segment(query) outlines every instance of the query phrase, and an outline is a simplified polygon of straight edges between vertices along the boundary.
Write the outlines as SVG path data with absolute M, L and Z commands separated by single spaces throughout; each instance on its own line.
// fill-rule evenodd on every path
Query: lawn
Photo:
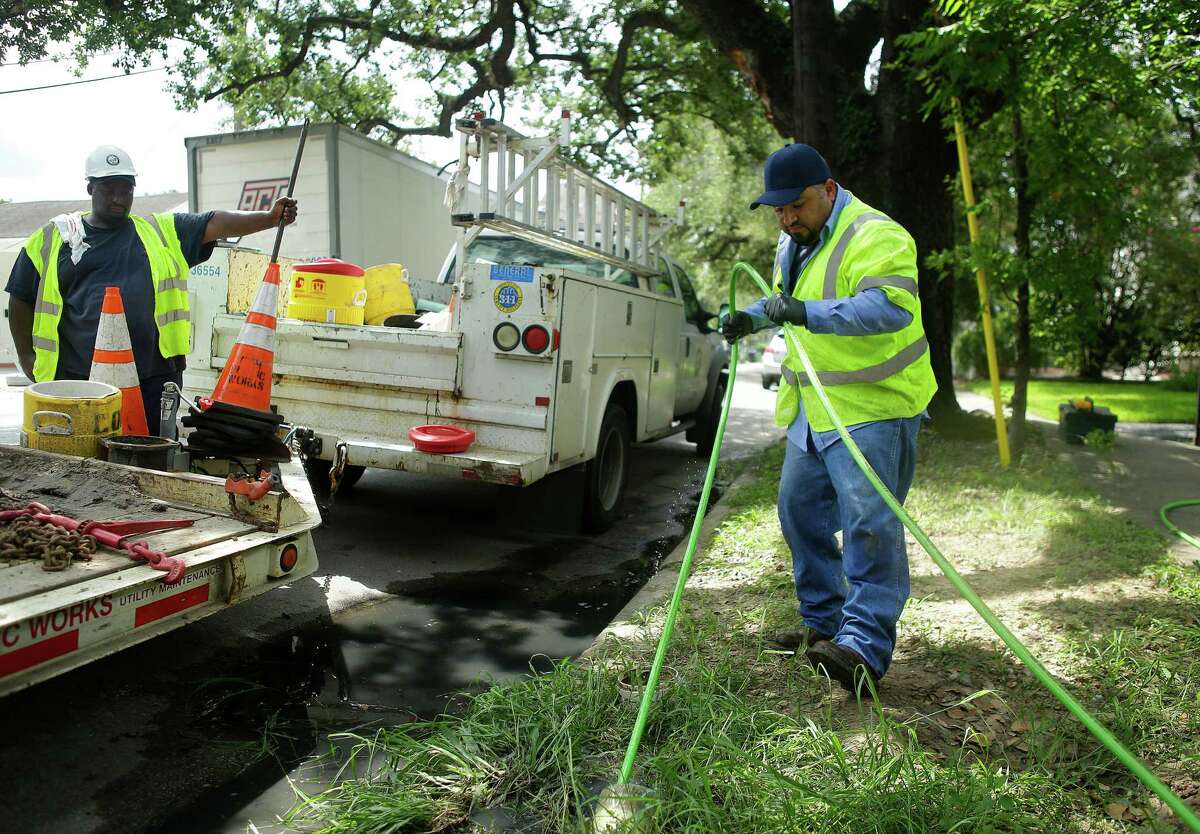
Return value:
M 818 676 L 801 660 L 773 650 L 762 635 L 796 622 L 791 567 L 773 506 L 783 449 L 775 445 L 755 461 L 723 500 L 730 513 L 700 551 L 632 780 L 653 790 L 641 831 L 827 834 L 932 834 L 943 832 L 1024 832 L 1042 834 L 1162 834 L 1180 830 L 1170 814 L 1034 681 L 910 540 L 913 594 L 900 625 L 896 657 L 876 701 L 859 702 Z M 1003 621 L 1126 744 L 1184 797 L 1200 797 L 1200 631 L 1195 614 L 1200 572 L 1171 563 L 1165 537 L 1118 514 L 1061 461 L 1059 449 L 1036 434 L 1020 463 L 1000 470 L 987 444 L 948 440 L 923 433 L 920 468 L 908 502 L 910 510 Z M 478 832 L 480 810 L 489 809 L 536 832 L 587 834 L 595 792 L 618 772 L 663 611 L 647 611 L 636 635 L 603 644 L 591 658 L 474 696 L 464 713 L 364 735 L 335 787 L 302 799 L 286 822 L 294 829 L 337 834 L 421 831 Z
M 1097 406 L 1108 407 L 1124 422 L 1175 423 L 1191 423 L 1196 418 L 1196 392 L 1169 390 L 1161 383 L 1104 381 L 1100 382 L 1064 380 L 1031 380 L 1029 388 L 1029 410 L 1032 415 L 1058 421 L 1058 404 L 1073 399 L 1091 397 Z M 979 380 L 967 383 L 969 391 L 991 397 L 990 383 L 986 380 Z M 1002 382 L 1002 396 L 1006 404 L 1012 399 L 1012 382 Z

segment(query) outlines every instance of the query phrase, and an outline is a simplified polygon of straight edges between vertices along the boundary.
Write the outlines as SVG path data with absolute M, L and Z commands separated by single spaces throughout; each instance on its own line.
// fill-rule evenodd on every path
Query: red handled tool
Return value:
M 136 561 L 146 561 L 153 568 L 167 573 L 162 582 L 167 585 L 178 583 L 183 577 L 186 565 L 183 560 L 169 556 L 164 552 L 152 550 L 145 541 L 129 541 L 132 536 L 153 532 L 192 526 L 194 519 L 155 519 L 100 522 L 96 521 L 78 521 L 69 517 L 56 514 L 43 504 L 31 501 L 25 508 L 18 510 L 0 511 L 0 522 L 6 522 L 21 516 L 27 516 L 39 522 L 53 525 L 66 530 L 95 538 L 98 543 L 111 549 L 125 551 L 130 558 Z

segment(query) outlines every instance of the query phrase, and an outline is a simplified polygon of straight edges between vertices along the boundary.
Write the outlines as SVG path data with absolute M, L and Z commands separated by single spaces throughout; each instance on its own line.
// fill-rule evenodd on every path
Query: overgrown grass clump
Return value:
M 645 735 L 633 781 L 655 791 L 648 808 L 650 830 L 677 832 L 824 832 L 1066 831 L 1065 798 L 1043 774 L 1015 773 L 970 754 L 943 758 L 922 750 L 911 727 L 868 707 L 863 729 L 835 731 L 830 715 L 796 717 L 759 706 L 752 690 L 754 678 L 730 652 L 716 658 L 692 650 L 721 638 L 719 621 L 684 618 Z M 550 673 L 478 694 L 461 715 L 386 730 L 361 742 L 340 783 L 296 809 L 290 822 L 336 834 L 417 831 L 471 831 L 471 811 L 500 805 L 538 832 L 587 832 L 594 799 L 604 784 L 615 780 L 636 713 L 638 689 L 621 682 L 639 679 L 641 656 L 618 650 L 590 666 L 562 662 Z

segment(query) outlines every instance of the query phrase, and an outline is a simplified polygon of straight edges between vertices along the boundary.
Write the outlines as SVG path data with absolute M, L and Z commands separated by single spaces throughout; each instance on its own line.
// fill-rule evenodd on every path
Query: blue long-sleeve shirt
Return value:
M 852 296 L 804 302 L 807 319 L 806 328 L 814 333 L 850 336 L 868 335 L 899 331 L 911 322 L 913 315 L 891 301 L 881 288 L 871 288 Z M 833 232 L 843 209 L 850 201 L 851 194 L 840 185 L 830 216 L 822 228 L 817 243 L 802 247 L 790 242 L 786 245 L 798 247 L 791 260 L 791 274 L 785 277 L 786 287 L 791 288 L 804 267 L 824 246 Z M 811 430 L 801 400 L 797 416 L 787 428 L 788 440 L 801 448 L 823 450 L 838 439 L 836 430 L 821 432 Z M 756 331 L 776 327 L 763 313 L 767 299 L 763 298 L 744 309 L 754 320 Z M 847 427 L 851 432 L 866 423 Z

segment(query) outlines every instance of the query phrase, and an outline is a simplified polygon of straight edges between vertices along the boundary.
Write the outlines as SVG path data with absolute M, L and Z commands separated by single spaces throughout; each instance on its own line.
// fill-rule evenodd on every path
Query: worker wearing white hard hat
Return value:
M 85 164 L 85 178 L 90 180 L 117 176 L 135 178 L 136 174 L 133 164 L 128 154 L 120 148 L 114 145 L 99 145 L 89 155 Z
M 190 351 L 191 321 L 186 281 L 191 267 L 208 259 L 218 239 L 250 234 L 296 220 L 297 201 L 280 197 L 270 211 L 249 212 L 159 213 L 146 218 L 132 213 L 137 173 L 131 156 L 120 147 L 104 144 L 93 149 L 84 162 L 86 189 L 91 198 L 91 211 L 58 215 L 28 237 L 8 280 L 10 328 L 22 370 L 34 381 L 88 378 L 105 289 L 116 285 L 121 292 L 149 426 L 158 427 L 158 411 L 162 388 L 169 381 L 181 386 L 185 355 Z

